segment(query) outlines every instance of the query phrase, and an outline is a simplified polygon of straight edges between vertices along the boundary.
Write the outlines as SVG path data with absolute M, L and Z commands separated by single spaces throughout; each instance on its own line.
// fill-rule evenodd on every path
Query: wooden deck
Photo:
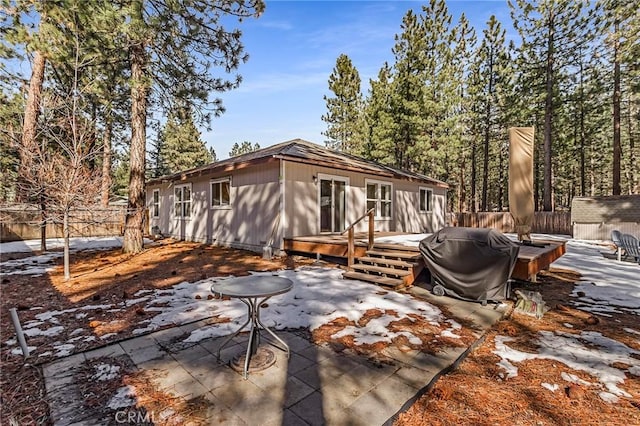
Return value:
M 297 252 L 311 254 L 317 254 L 335 257 L 347 257 L 347 246 L 348 242 L 347 235 L 328 234 L 328 235 L 303 236 L 284 239 L 284 249 L 288 252 Z M 368 235 L 366 231 L 359 233 L 355 233 L 355 257 L 362 257 L 366 255 L 368 240 Z M 376 232 L 374 238 L 399 235 L 406 235 L 402 233 L 390 232 Z M 400 248 L 405 246 L 397 245 Z
M 548 269 L 549 265 L 566 253 L 565 241 L 550 241 L 534 240 L 535 244 L 544 244 L 546 247 L 537 247 L 521 245 L 518 257 L 511 278 L 535 282 L 538 273 L 543 270 Z M 347 237 L 342 235 L 314 235 L 289 238 L 284 240 L 284 247 L 287 252 L 294 252 L 310 254 L 317 254 L 335 257 L 347 257 Z M 367 244 L 367 232 L 356 233 L 355 252 L 356 257 L 366 256 Z M 417 247 L 386 243 L 381 246 L 392 246 L 396 248 L 402 248 L 413 251 L 418 251 Z M 375 238 L 398 235 L 403 235 L 403 233 L 385 232 L 375 232 Z
M 534 244 L 544 244 L 546 247 L 537 247 L 522 245 L 521 244 L 518 257 L 513 271 L 511 277 L 519 280 L 536 282 L 537 275 L 540 271 L 545 270 L 556 260 L 566 253 L 566 243 L 563 241 L 552 241 L 534 240 Z

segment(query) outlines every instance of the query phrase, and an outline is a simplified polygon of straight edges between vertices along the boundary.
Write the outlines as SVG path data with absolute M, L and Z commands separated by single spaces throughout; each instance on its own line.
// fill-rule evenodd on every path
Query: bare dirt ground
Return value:
M 541 383 L 565 383 L 559 378 L 563 371 L 588 380 L 590 376 L 569 368 L 561 362 L 535 359 L 518 363 L 518 377 L 503 380 L 497 363 L 501 358 L 493 353 L 496 334 L 516 338 L 512 344 L 522 350 L 535 350 L 532 342 L 540 330 L 596 331 L 640 351 L 640 342 L 621 330 L 625 327 L 638 328 L 638 316 L 618 314 L 611 317 L 594 316 L 571 307 L 573 284 L 579 277 L 568 271 L 553 271 L 543 274 L 534 289 L 541 292 L 551 310 L 541 319 L 517 313 L 496 325 L 479 347 L 453 372 L 443 377 L 396 422 L 400 425 L 515 424 L 525 425 L 640 424 L 640 378 L 628 376 L 623 386 L 634 398 L 621 398 L 618 403 L 605 403 L 598 395 L 598 390 L 592 387 L 570 384 L 555 392 L 542 388 Z M 9 275 L 1 283 L 0 356 L 2 397 L 0 424 L 50 424 L 49 412 L 45 397 L 44 383 L 39 365 L 54 359 L 52 355 L 33 357 L 24 365 L 22 358 L 11 354 L 11 348 L 3 343 L 14 334 L 7 309 L 17 307 L 22 323 L 34 320 L 37 311 L 31 310 L 36 305 L 50 311 L 121 302 L 132 299 L 138 290 L 166 288 L 184 281 L 192 282 L 212 276 L 245 275 L 250 271 L 278 270 L 310 264 L 313 260 L 298 258 L 264 260 L 254 253 L 168 240 L 153 245 L 138 255 L 124 255 L 118 250 L 76 253 L 72 257 L 72 279 L 66 283 L 62 278 L 62 266 L 43 276 Z M 41 347 L 51 343 L 51 339 L 66 340 L 76 327 L 89 327 L 98 339 L 78 343 L 73 351 L 78 352 L 132 336 L 132 331 L 140 321 L 155 314 L 134 303 L 118 311 L 95 309 L 90 317 L 60 316 L 66 335 L 51 336 L 41 335 L 29 339 L 29 345 Z M 176 401 L 174 409 L 182 420 L 197 423 L 197 402 Z M 104 402 L 102 392 L 110 387 L 108 381 L 97 386 L 87 385 L 86 394 L 95 396 L 88 402 L 98 405 Z M 150 383 L 143 375 L 131 372 L 123 365 L 127 380 L 143 389 Z M 164 399 L 161 405 L 167 407 L 166 397 L 149 388 L 145 395 L 148 407 Z M 337 323 L 327 325 L 309 337 L 321 342 L 332 333 L 331 328 L 345 326 Z M 1 261 L 27 256 L 23 254 L 1 255 Z M 347 337 L 339 342 L 340 350 L 353 344 Z M 383 312 L 372 310 L 366 318 L 374 318 Z M 379 348 L 364 348 L 369 354 Z M 362 352 L 363 348 L 351 348 Z

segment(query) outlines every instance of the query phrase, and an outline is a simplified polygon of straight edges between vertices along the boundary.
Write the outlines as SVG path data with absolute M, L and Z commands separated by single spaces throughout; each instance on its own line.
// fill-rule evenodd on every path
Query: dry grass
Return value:
M 629 376 L 622 387 L 634 397 L 615 404 L 604 403 L 598 396 L 596 389 L 577 385 L 571 386 L 559 377 L 562 371 L 593 381 L 589 376 L 569 369 L 561 363 L 538 359 L 519 363 L 519 376 L 506 380 L 501 379 L 497 355 L 493 354 L 495 335 L 507 335 L 517 339 L 509 345 L 530 353 L 536 350 L 535 337 L 540 330 L 597 331 L 640 351 L 640 342 L 622 329 L 628 327 L 638 329 L 638 315 L 618 315 L 608 318 L 593 315 L 571 308 L 573 283 L 580 277 L 569 271 L 554 270 L 541 276 L 540 283 L 534 286 L 551 308 L 542 320 L 519 314 L 497 324 L 483 343 L 453 372 L 441 378 L 435 386 L 397 419 L 397 425 L 515 425 L 640 424 L 640 378 Z M 72 281 L 63 281 L 61 267 L 42 277 L 12 275 L 3 280 L 0 320 L 2 328 L 0 359 L 1 365 L 2 408 L 0 424 L 50 424 L 43 380 L 38 364 L 48 361 L 53 357 L 34 357 L 26 366 L 20 357 L 9 354 L 12 348 L 4 344 L 12 332 L 8 311 L 10 307 L 18 307 L 22 323 L 33 319 L 38 311 L 29 310 L 34 306 L 42 306 L 44 310 L 61 310 L 88 305 L 118 303 L 132 298 L 137 290 L 166 288 L 183 281 L 195 281 L 213 276 L 245 275 L 250 271 L 261 271 L 295 267 L 313 261 L 288 259 L 268 261 L 253 253 L 184 242 L 166 241 L 135 256 L 125 255 L 116 250 L 75 254 L 72 258 Z M 197 399 L 189 402 L 175 398 L 156 389 L 147 373 L 134 372 L 125 362 L 122 375 L 99 387 L 87 385 L 83 392 L 90 396 L 84 404 L 99 410 L 117 387 L 130 385 L 137 389 L 138 401 L 137 411 L 159 413 L 169 408 L 164 419 L 154 419 L 157 424 L 203 424 L 205 402 Z M 422 340 L 430 343 L 417 347 L 403 337 L 388 343 L 353 347 L 353 338 L 348 336 L 335 340 L 331 336 L 348 325 L 362 325 L 374 318 L 395 312 L 372 309 L 356 324 L 340 318 L 314 331 L 312 338 L 318 342 L 328 342 L 337 350 L 348 349 L 374 359 L 389 345 L 405 350 L 418 349 L 433 353 L 443 346 L 470 343 L 473 339 L 469 324 L 462 323 L 461 339 L 436 338 L 441 330 L 425 322 L 396 321 L 390 326 L 396 330 L 420 330 Z M 68 333 L 78 327 L 90 329 L 97 338 L 95 342 L 79 343 L 74 350 L 79 351 L 128 337 L 141 319 L 147 319 L 155 313 L 143 310 L 142 304 L 134 304 L 118 312 L 94 310 L 91 318 L 77 319 L 74 315 L 60 316 L 65 332 L 55 338 L 40 336 L 29 339 L 29 345 L 45 348 L 55 339 L 63 341 L 69 338 Z M 565 383 L 565 387 L 553 393 L 540 385 L 544 383 Z M 114 332 L 110 339 L 102 341 L 98 337 Z M 4 262 L 10 256 L 2 255 Z M 9 255 L 17 258 L 25 255 Z

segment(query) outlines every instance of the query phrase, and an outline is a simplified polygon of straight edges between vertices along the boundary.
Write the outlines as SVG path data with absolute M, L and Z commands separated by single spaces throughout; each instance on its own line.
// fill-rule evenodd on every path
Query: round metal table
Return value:
M 293 283 L 290 279 L 277 276 L 245 276 L 247 277 L 232 278 L 212 285 L 211 292 L 215 295 L 223 297 L 238 298 L 247 306 L 247 320 L 240 328 L 227 338 L 219 348 L 217 354 L 218 359 L 220 359 L 220 352 L 229 342 L 249 325 L 249 339 L 244 362 L 243 376 L 246 380 L 252 355 L 257 353 L 260 340 L 260 331 L 264 330 L 278 342 L 282 347 L 270 342 L 270 344 L 286 352 L 288 358 L 290 354 L 289 346 L 271 330 L 260 321 L 260 308 L 267 300 L 274 296 L 285 293 L 291 290 Z

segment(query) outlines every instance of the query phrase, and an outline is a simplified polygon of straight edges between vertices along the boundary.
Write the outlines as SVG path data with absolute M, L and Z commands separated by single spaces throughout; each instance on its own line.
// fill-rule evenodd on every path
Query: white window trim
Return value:
M 418 196 L 419 197 L 418 204 L 419 212 L 422 213 L 432 213 L 433 211 L 434 197 L 434 193 L 432 188 L 424 187 L 419 187 Z M 430 209 L 424 210 L 420 209 L 421 195 L 421 193 L 424 189 L 427 193 L 431 193 L 430 199 L 431 197 Z
M 320 209 L 321 197 L 320 198 L 321 191 L 320 180 L 331 180 L 340 181 L 345 183 L 345 229 L 349 227 L 351 224 L 349 221 L 349 216 L 350 198 L 349 194 L 350 190 L 350 179 L 349 177 L 319 173 L 316 175 L 317 179 L 316 186 L 317 214 L 316 229 L 319 231 L 321 227 Z
M 209 190 L 210 194 L 209 201 L 210 201 L 209 205 L 210 209 L 217 210 L 228 210 L 232 209 L 233 200 L 232 191 L 232 180 L 230 175 L 226 177 L 213 179 L 209 183 Z M 217 183 L 221 183 L 224 182 L 229 182 L 229 204 L 222 205 L 218 205 L 214 206 L 213 203 L 213 191 L 212 186 Z
M 377 184 L 376 211 L 375 220 L 385 221 L 389 221 L 393 219 L 394 215 L 395 204 L 394 199 L 394 192 L 393 183 L 389 181 L 376 180 L 372 179 L 365 179 L 365 186 L 364 190 L 365 200 L 365 213 L 367 210 L 367 203 L 369 199 L 367 192 L 367 186 L 370 184 Z M 378 211 L 382 211 L 380 204 L 381 200 L 380 188 L 380 184 L 390 186 L 390 190 L 391 192 L 390 196 L 391 209 L 389 217 L 383 217 L 378 215 Z
M 173 191 L 173 198 L 174 196 L 172 207 L 173 216 L 174 218 L 187 220 L 190 219 L 193 212 L 193 192 L 191 183 L 185 183 L 187 184 L 175 185 Z M 181 214 L 176 216 L 175 207 L 176 201 L 175 197 L 175 193 L 176 189 L 181 189 L 185 187 L 189 188 L 190 199 L 189 200 L 191 205 L 190 210 L 191 215 L 187 216 L 182 216 L 183 209 L 181 209 Z M 185 202 L 185 200 L 181 200 L 181 204 Z
M 154 218 L 158 218 L 160 215 L 160 190 L 158 189 L 153 189 L 152 193 L 151 204 L 151 217 Z M 155 209 L 156 203 L 157 205 L 157 213 L 159 214 L 155 214 Z M 155 201 L 155 195 L 158 194 L 157 197 L 157 203 Z

